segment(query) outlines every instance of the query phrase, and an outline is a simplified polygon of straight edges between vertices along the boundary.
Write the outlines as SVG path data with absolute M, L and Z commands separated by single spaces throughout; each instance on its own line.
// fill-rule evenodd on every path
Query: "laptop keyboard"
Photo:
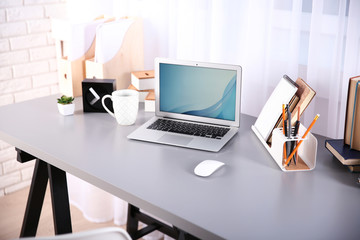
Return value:
M 179 133 L 188 135 L 204 137 L 216 139 L 220 139 L 231 129 L 229 128 L 216 126 L 212 126 L 193 123 L 184 122 L 176 121 L 165 119 L 158 119 L 153 123 L 146 128 L 149 129 L 164 131 L 168 132 Z

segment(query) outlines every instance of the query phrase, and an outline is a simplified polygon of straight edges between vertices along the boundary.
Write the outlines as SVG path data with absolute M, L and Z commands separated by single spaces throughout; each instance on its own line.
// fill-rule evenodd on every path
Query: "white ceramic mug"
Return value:
M 118 124 L 123 125 L 131 125 L 135 123 L 137 117 L 139 102 L 139 94 L 136 90 L 124 89 L 123 90 L 119 90 L 112 92 L 112 95 L 106 95 L 102 97 L 102 104 L 105 110 L 112 116 L 117 119 Z M 113 104 L 114 114 L 106 107 L 105 102 L 105 98 L 110 98 Z

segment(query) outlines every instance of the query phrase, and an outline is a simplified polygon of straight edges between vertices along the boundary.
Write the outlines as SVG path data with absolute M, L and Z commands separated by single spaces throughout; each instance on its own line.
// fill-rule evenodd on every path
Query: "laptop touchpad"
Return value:
M 160 142 L 169 143 L 169 144 L 182 145 L 184 146 L 188 144 L 189 142 L 193 140 L 193 138 L 191 137 L 181 136 L 177 136 L 169 134 L 165 134 L 157 140 Z

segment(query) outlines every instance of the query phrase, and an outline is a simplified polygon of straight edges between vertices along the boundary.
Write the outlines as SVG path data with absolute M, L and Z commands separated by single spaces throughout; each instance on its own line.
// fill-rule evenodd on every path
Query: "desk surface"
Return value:
M 318 136 L 318 150 L 316 167 L 313 171 L 303 172 L 282 172 L 250 129 L 256 118 L 241 114 L 241 130 L 219 153 L 213 153 L 151 143 L 129 140 L 125 137 L 154 114 L 140 111 L 135 126 L 119 126 L 108 113 L 83 113 L 81 99 L 76 99 L 76 110 L 74 116 L 63 116 L 58 113 L 55 95 L 0 108 L 0 139 L 5 141 L 63 170 L 81 178 L 202 239 L 265 239 L 357 239 L 360 235 L 360 189 L 355 183 L 358 175 L 350 173 L 324 148 L 325 137 Z M 193 168 L 204 159 L 214 159 L 223 161 L 226 165 L 207 179 L 194 175 Z

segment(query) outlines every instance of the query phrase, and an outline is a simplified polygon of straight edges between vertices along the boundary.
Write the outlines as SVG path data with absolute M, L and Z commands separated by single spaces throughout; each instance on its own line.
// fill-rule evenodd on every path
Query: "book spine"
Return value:
M 357 105 L 358 97 L 359 99 L 358 92 L 359 92 L 358 89 L 360 81 L 359 80 L 356 84 L 355 90 L 355 94 L 353 110 L 351 123 L 351 127 L 350 144 L 350 148 L 354 148 L 354 143 L 353 139 L 354 139 L 356 134 L 359 134 L 354 132 L 354 131 L 356 127 L 356 119 L 355 119 L 357 108 L 356 110 Z M 358 148 L 357 150 L 359 150 Z

